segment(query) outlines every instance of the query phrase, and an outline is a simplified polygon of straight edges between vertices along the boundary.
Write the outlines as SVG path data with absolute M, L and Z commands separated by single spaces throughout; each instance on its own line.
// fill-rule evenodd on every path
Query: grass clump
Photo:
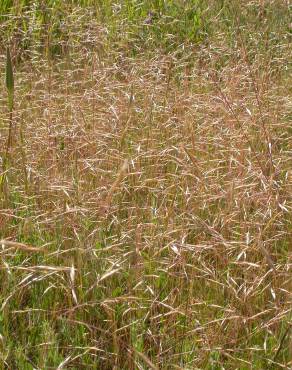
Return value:
M 9 131 L 8 103 L 13 90 L 14 143 L 10 148 L 9 175 L 6 192 L 1 192 L 0 221 L 0 359 L 2 368 L 29 369 L 283 369 L 291 368 L 291 200 L 292 178 L 290 160 L 291 82 L 289 62 L 291 58 L 289 8 L 286 1 L 189 1 L 127 1 L 17 2 L 2 2 L 0 32 L 1 95 L 0 114 L 0 155 L 3 163 Z M 11 75 L 5 83 L 5 66 L 8 61 L 6 72 L 14 65 L 15 87 L 11 90 Z M 8 168 L 1 166 L 1 179 Z M 11 58 L 5 52 L 9 43 Z

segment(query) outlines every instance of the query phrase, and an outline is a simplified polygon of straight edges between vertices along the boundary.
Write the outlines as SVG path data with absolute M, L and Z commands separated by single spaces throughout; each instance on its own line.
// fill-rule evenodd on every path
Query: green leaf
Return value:
M 13 108 L 14 88 L 14 82 L 13 69 L 10 52 L 9 48 L 7 46 L 7 50 L 6 69 L 6 87 L 8 91 L 8 99 L 9 109 L 12 110 Z

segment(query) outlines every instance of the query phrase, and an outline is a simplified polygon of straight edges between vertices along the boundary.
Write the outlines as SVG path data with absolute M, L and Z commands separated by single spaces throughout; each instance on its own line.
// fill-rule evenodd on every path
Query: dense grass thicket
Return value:
M 148 0 L 67 0 L 1 0 L 0 8 L 0 369 L 23 370 L 42 369 L 209 369 L 292 369 L 291 303 L 292 185 L 291 6 L 288 0 Z

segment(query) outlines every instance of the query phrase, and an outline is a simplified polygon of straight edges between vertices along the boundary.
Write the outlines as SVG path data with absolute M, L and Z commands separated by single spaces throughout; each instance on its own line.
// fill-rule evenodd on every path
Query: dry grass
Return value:
M 14 145 L 11 149 L 11 161 L 7 175 L 6 194 L 2 199 L 0 214 L 2 247 L 0 256 L 1 278 L 0 344 L 3 368 L 16 369 L 94 369 L 291 369 L 291 212 L 292 208 L 291 135 L 291 77 L 285 70 L 292 53 L 287 38 L 276 44 L 268 43 L 268 52 L 246 42 L 245 33 L 237 32 L 231 36 L 218 30 L 209 41 L 187 51 L 175 50 L 169 53 L 140 53 L 134 57 L 107 44 L 105 30 L 99 26 L 85 28 L 77 23 L 78 41 L 71 44 L 69 57 L 60 59 L 43 58 L 41 54 L 17 66 L 15 73 Z M 6 145 L 8 118 L 5 104 L 1 104 L 1 149 Z M 1 53 L 1 65 L 5 65 L 5 54 Z

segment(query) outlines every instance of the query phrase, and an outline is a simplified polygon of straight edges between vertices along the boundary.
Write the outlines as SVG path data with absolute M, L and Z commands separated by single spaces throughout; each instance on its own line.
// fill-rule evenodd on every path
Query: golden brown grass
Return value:
M 1 281 L 0 344 L 3 368 L 73 369 L 286 369 L 291 368 L 291 213 L 292 208 L 291 135 L 291 76 L 285 71 L 291 52 L 287 38 L 273 48 L 269 43 L 270 54 L 247 44 L 241 31 L 231 36 L 218 32 L 206 43 L 182 53 L 177 50 L 167 54 L 140 53 L 134 57 L 107 45 L 104 29 L 78 29 L 80 39 L 70 46 L 71 54 L 65 59 L 42 59 L 41 54 L 17 66 L 15 73 L 15 106 L 14 119 L 17 124 L 6 186 L 9 197 L 3 197 L 0 212 L 1 236 Z M 1 104 L 1 148 L 5 147 L 8 123 L 5 105 Z M 5 60 L 2 52 L 1 66 Z

